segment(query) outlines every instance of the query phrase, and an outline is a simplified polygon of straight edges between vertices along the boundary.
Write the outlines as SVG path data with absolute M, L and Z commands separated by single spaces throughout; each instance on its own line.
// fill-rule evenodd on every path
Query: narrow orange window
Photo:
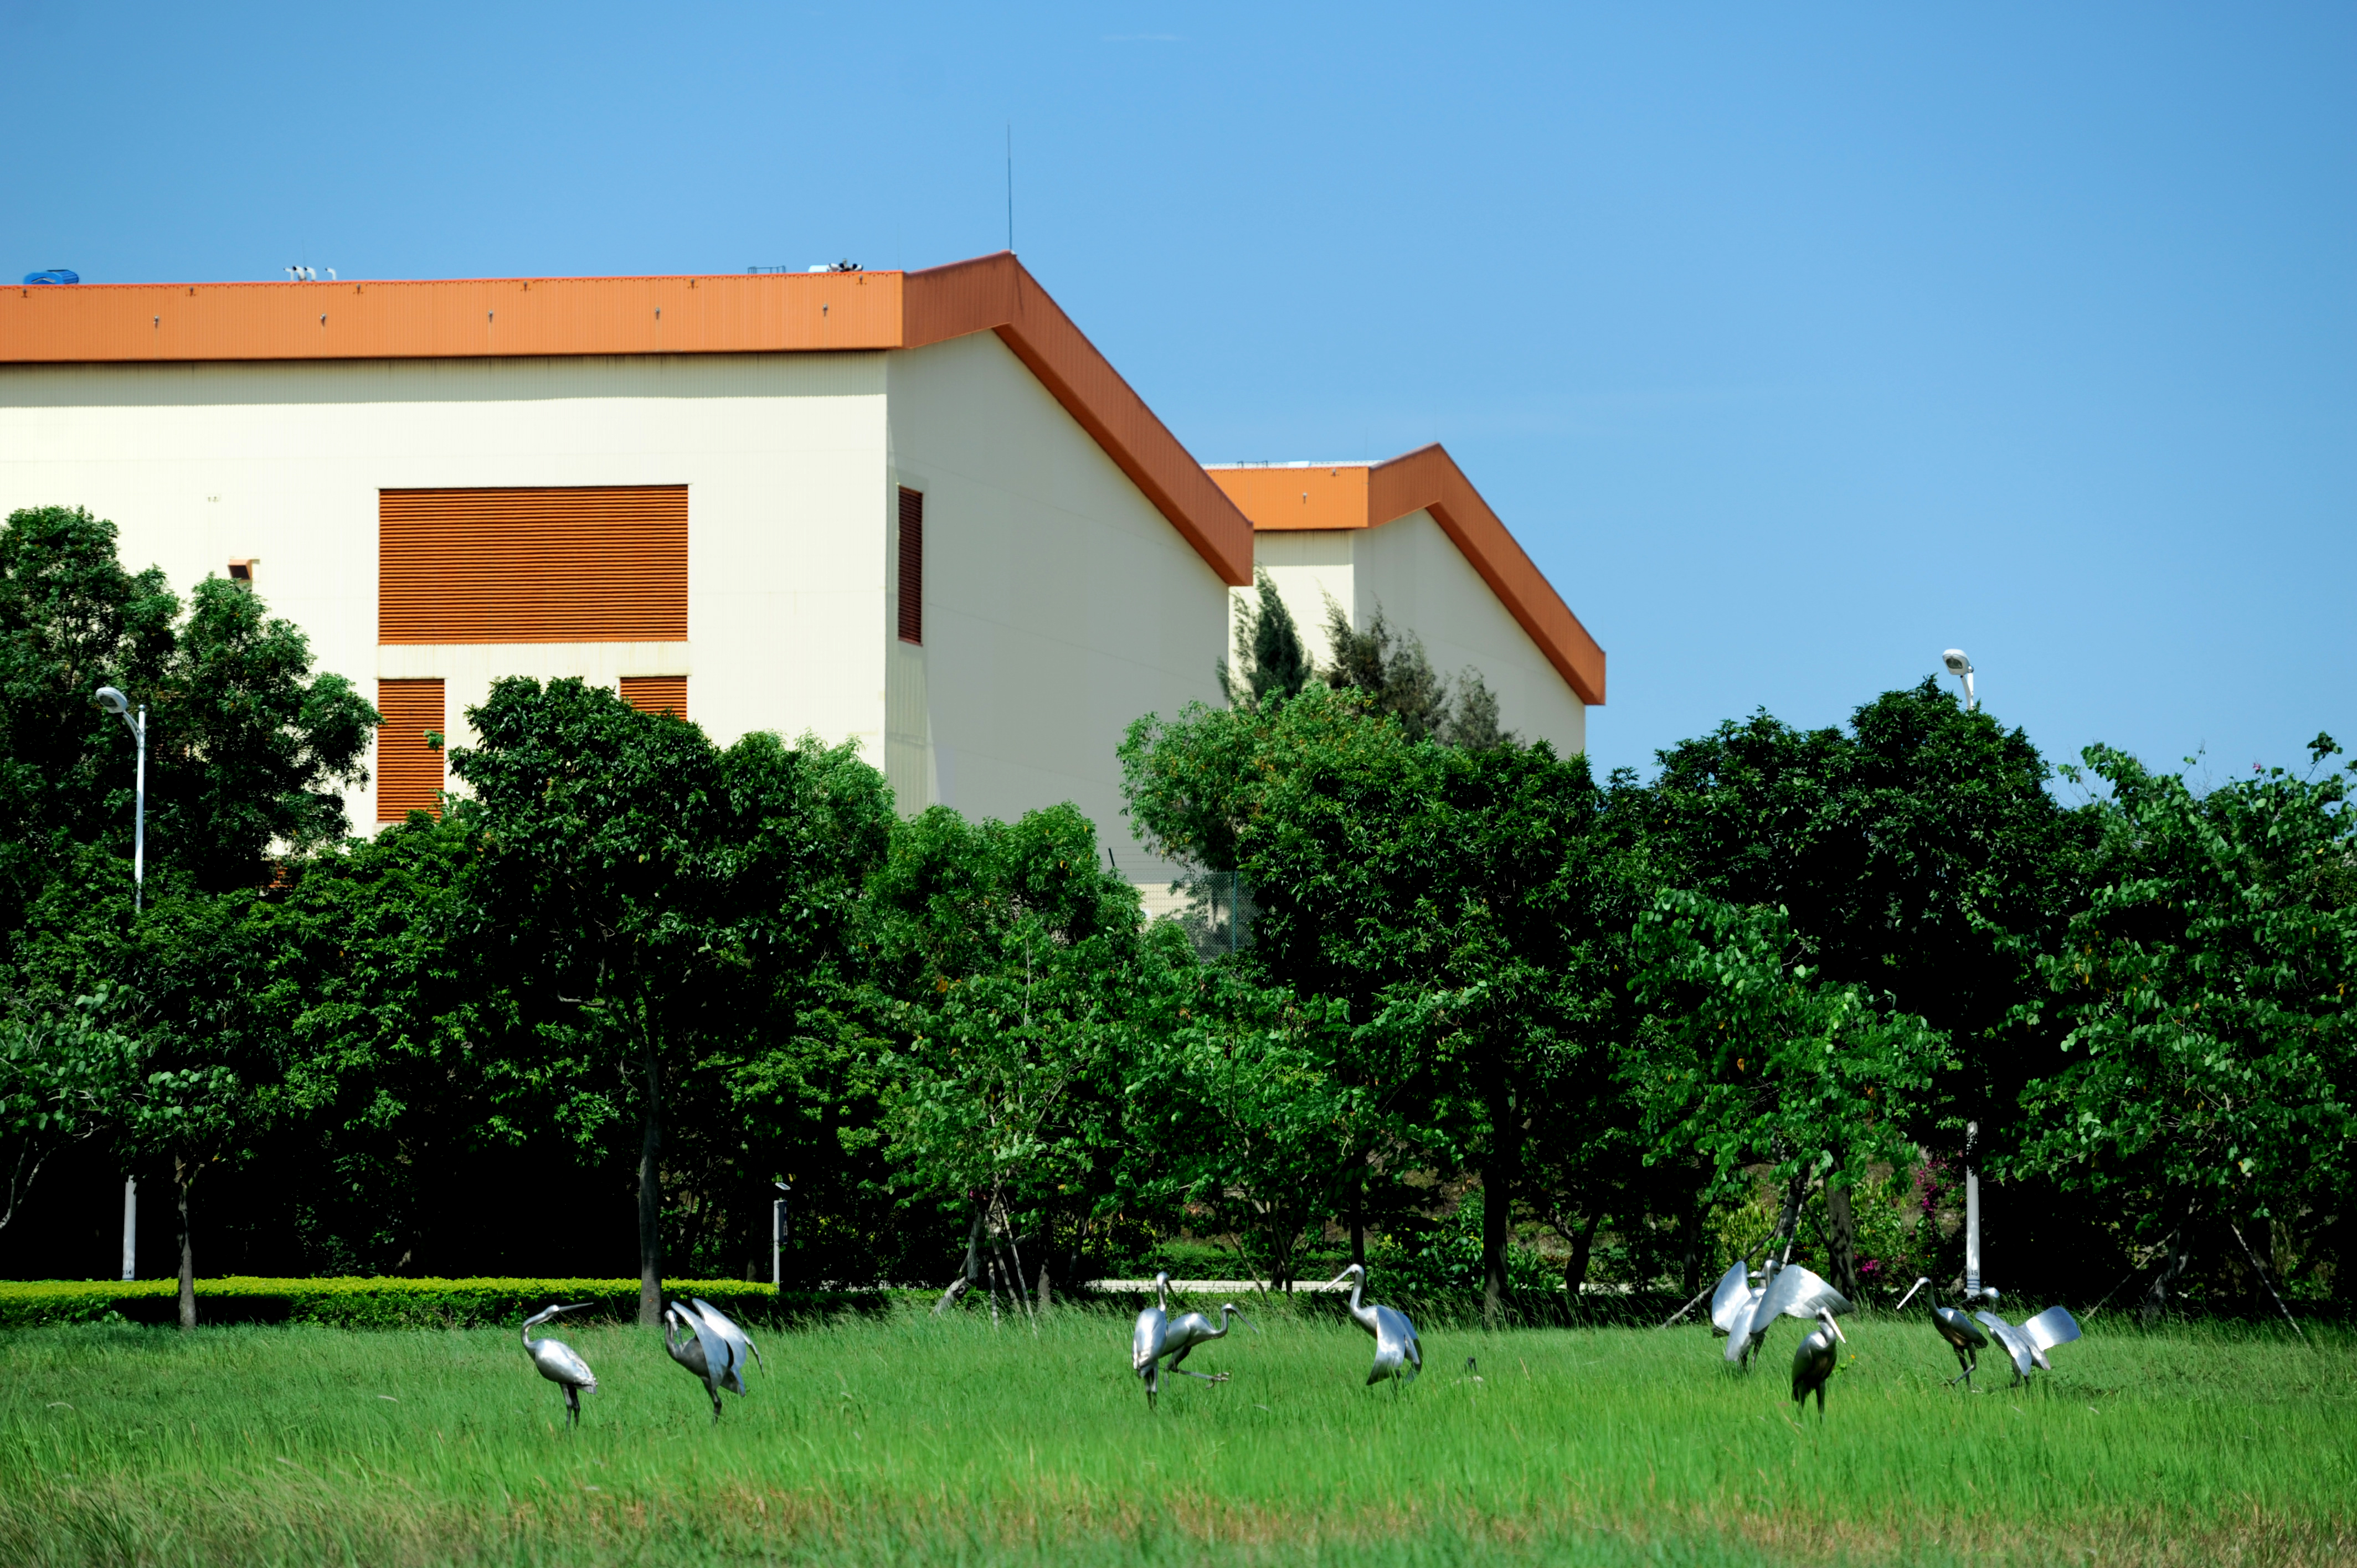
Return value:
M 898 636 L 901 641 L 921 645 L 923 594 L 923 493 L 903 487 L 899 489 L 898 600 Z
M 429 738 L 446 731 L 445 682 L 437 679 L 380 680 L 378 705 L 382 723 L 378 732 L 376 772 L 377 817 L 380 822 L 404 822 L 414 809 L 438 815 L 445 781 L 445 751 Z

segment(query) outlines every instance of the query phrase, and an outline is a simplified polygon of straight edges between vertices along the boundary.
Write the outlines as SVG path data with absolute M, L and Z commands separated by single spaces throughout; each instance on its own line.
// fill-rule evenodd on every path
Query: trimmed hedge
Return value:
M 310 1323 L 346 1328 L 391 1328 L 511 1326 L 554 1302 L 590 1304 L 593 1311 L 572 1317 L 629 1322 L 636 1316 L 640 1286 L 635 1279 L 232 1278 L 198 1279 L 195 1288 L 199 1323 Z M 177 1280 L 0 1282 L 0 1327 L 114 1321 L 151 1324 L 177 1324 Z M 667 1296 L 704 1298 L 740 1320 L 761 1322 L 790 1309 L 804 1312 L 869 1305 L 797 1293 L 782 1299 L 771 1286 L 733 1280 L 666 1282 Z

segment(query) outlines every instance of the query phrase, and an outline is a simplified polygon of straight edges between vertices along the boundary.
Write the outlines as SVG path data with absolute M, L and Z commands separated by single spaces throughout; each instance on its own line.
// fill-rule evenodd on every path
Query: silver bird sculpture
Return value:
M 1986 1348 L 1989 1338 L 1967 1314 L 1959 1308 L 1938 1305 L 1934 1294 L 1926 1294 L 1935 1329 L 1956 1355 L 1961 1369 L 1958 1376 L 1946 1380 L 1950 1387 L 1961 1380 L 1970 1391 L 1979 1349 Z M 1929 1276 L 1919 1278 L 1893 1311 L 1901 1311 L 1917 1292 L 1931 1284 Z
M 674 1302 L 664 1309 L 665 1347 L 673 1360 L 704 1381 L 712 1403 L 714 1424 L 720 1420 L 723 1390 L 743 1396 L 748 1393 L 741 1373 L 748 1358 L 759 1361 L 759 1349 L 743 1331 L 716 1308 L 697 1297 L 685 1304 Z
M 1792 1390 L 1793 1401 L 1804 1408 L 1808 1394 L 1814 1392 L 1822 1423 L 1824 1417 L 1826 1382 L 1838 1365 L 1838 1347 L 1846 1341 L 1829 1307 L 1821 1307 L 1816 1315 L 1819 1326 L 1804 1337 L 1796 1349 L 1792 1370 Z
M 1741 1336 L 1731 1334 L 1727 1360 L 1747 1362 L 1755 1356 L 1775 1321 L 1785 1316 L 1807 1321 L 1824 1313 L 1846 1314 L 1854 1309 L 1845 1295 L 1813 1272 L 1798 1264 L 1786 1264 L 1773 1271 L 1759 1300 L 1753 1305 Z
M 1387 1305 L 1361 1303 L 1366 1271 L 1362 1264 L 1352 1263 L 1330 1283 L 1338 1285 L 1347 1280 L 1352 1284 L 1348 1309 L 1351 1319 L 1376 1339 L 1376 1356 L 1366 1380 L 1368 1386 L 1389 1378 L 1410 1382 L 1421 1370 L 1420 1344 L 1415 1327 L 1405 1315 Z
M 1158 1272 L 1155 1280 L 1156 1304 L 1140 1311 L 1133 1333 L 1132 1360 L 1133 1371 L 1144 1385 L 1150 1408 L 1155 1405 L 1160 1388 L 1161 1365 L 1168 1330 L 1167 1300 L 1169 1280 L 1167 1272 Z
M 1168 1323 L 1163 1342 L 1166 1370 L 1215 1382 L 1228 1381 L 1229 1374 L 1211 1374 L 1188 1370 L 1180 1365 L 1189 1352 L 1199 1345 L 1228 1336 L 1230 1316 L 1244 1321 L 1248 1328 L 1253 1326 L 1238 1306 L 1230 1302 L 1220 1308 L 1220 1322 L 1215 1327 L 1211 1319 L 1200 1312 L 1189 1313 Z
M 2054 1305 L 2017 1326 L 1988 1309 L 1975 1314 L 2009 1354 L 2015 1369 L 2015 1385 L 2028 1383 L 2032 1369 L 2052 1370 L 2044 1351 L 2079 1338 L 2082 1332 L 2074 1318 L 2062 1307 Z M 1983 1295 L 1994 1300 L 1997 1293 L 1985 1289 Z
M 1739 1259 L 1722 1277 L 1713 1293 L 1710 1316 L 1714 1335 L 1729 1338 L 1727 1359 L 1747 1363 L 1760 1341 L 1752 1332 L 1754 1317 L 1775 1266 L 1771 1260 L 1766 1272 L 1755 1277 L 1746 1260 Z
M 598 1384 L 587 1363 L 570 1346 L 554 1338 L 533 1339 L 529 1330 L 565 1313 L 583 1310 L 588 1303 L 565 1305 L 553 1305 L 523 1321 L 521 1337 L 526 1354 L 541 1375 L 562 1387 L 568 1410 L 568 1425 L 577 1426 L 580 1415 L 579 1392 L 595 1391 Z

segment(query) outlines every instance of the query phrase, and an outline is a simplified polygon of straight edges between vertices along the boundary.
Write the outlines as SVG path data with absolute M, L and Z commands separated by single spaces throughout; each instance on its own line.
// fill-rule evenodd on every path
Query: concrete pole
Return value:
M 128 1282 L 135 1280 L 136 1196 L 135 1178 L 127 1176 L 124 1184 L 121 1268 L 121 1280 Z
M 1982 1257 L 1979 1195 L 1976 1173 L 1971 1164 L 1977 1130 L 1976 1122 L 1968 1122 L 1966 1130 L 1964 1295 L 1968 1302 L 1977 1300 L 1982 1291 Z

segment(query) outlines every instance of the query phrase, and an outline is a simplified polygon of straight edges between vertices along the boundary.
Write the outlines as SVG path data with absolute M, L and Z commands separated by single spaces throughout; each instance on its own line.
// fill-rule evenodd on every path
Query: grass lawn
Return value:
M 1974 1396 L 1942 1387 L 1953 1361 L 1921 1317 L 1855 1319 L 1824 1424 L 1793 1417 L 1785 1369 L 1803 1326 L 1780 1323 L 1760 1373 L 1729 1374 L 1706 1329 L 1427 1333 L 1426 1377 L 1405 1391 L 1361 1386 L 1372 1343 L 1346 1324 L 1272 1314 L 1189 1361 L 1233 1376 L 1220 1387 L 1175 1378 L 1153 1414 L 1126 1369 L 1127 1320 L 1080 1310 L 1029 1328 L 918 1314 L 759 1336 L 770 1366 L 713 1430 L 704 1393 L 645 1331 L 560 1326 L 600 1378 L 577 1435 L 563 1430 L 561 1394 L 532 1372 L 513 1333 L 76 1327 L 0 1333 L 0 1563 L 2357 1563 L 2357 1345 L 2343 1332 L 2308 1350 L 2271 1332 L 2203 1328 L 2147 1336 L 2103 1319 L 2034 1388 L 2007 1391 L 1997 1364 Z

